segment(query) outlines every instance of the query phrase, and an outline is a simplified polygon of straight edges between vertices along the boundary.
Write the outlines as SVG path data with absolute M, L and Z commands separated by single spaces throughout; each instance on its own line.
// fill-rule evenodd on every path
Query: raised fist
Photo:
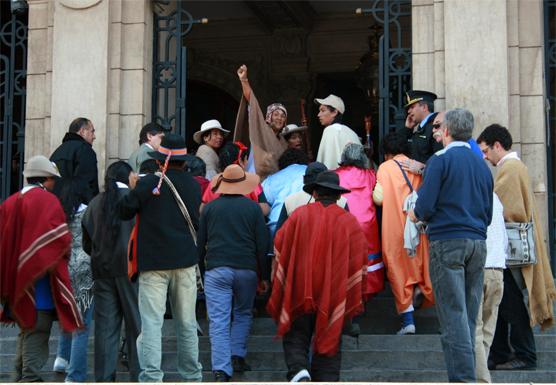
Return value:
M 238 76 L 241 81 L 247 80 L 247 66 L 243 64 L 244 65 L 241 65 L 237 71 Z

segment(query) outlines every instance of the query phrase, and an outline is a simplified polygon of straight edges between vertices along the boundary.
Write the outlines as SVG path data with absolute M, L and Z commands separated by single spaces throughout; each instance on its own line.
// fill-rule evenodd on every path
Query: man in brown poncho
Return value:
M 509 222 L 529 222 L 532 218 L 534 223 L 537 264 L 504 269 L 504 293 L 499 308 L 496 330 L 489 358 L 489 369 L 506 370 L 535 369 L 537 364 L 535 341 L 532 329 L 534 325 L 539 324 L 543 330 L 554 325 L 553 302 L 556 298 L 556 291 L 542 232 L 542 227 L 537 215 L 532 188 L 527 168 L 515 152 L 511 151 L 512 137 L 506 128 L 496 124 L 486 127 L 477 140 L 485 158 L 498 168 L 495 180 L 494 189 L 504 207 L 504 221 Z M 524 292 L 528 295 L 528 310 L 524 299 Z M 511 355 L 512 347 L 515 355 Z M 509 338 L 511 349 L 508 343 Z
M 234 134 L 234 141 L 240 141 L 251 147 L 253 151 L 254 171 L 263 179 L 267 176 L 278 171 L 278 159 L 283 152 L 287 147 L 287 141 L 280 134 L 286 123 L 287 115 L 287 111 L 284 105 L 280 103 L 274 103 L 268 106 L 266 116 L 263 116 L 262 111 L 248 80 L 247 73 L 247 65 L 242 65 L 237 71 L 238 76 L 242 86 L 243 93 L 238 112 Z

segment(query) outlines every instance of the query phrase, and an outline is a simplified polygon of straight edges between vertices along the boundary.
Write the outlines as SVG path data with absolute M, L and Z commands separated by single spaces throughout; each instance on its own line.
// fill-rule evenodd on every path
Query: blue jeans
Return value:
M 483 278 L 486 255 L 486 245 L 484 240 L 458 239 L 430 241 L 430 273 L 436 304 L 436 308 L 442 334 L 441 339 L 448 374 L 449 382 L 476 382 L 475 367 L 474 342 L 477 316 L 482 297 Z
M 73 382 L 85 382 L 87 379 L 87 360 L 88 340 L 91 322 L 94 311 L 94 304 L 91 304 L 88 309 L 84 312 L 83 317 L 85 325 L 85 328 L 71 333 L 61 332 L 57 350 L 57 357 L 60 357 L 70 362 L 67 370 L 66 381 Z
M 162 346 L 161 339 L 161 330 L 163 325 L 167 294 L 169 294 L 173 317 L 176 326 L 177 346 L 177 371 L 185 381 L 202 381 L 202 367 L 199 361 L 197 326 L 195 310 L 197 290 L 195 266 L 193 267 L 169 270 L 148 271 L 139 273 L 138 303 L 141 320 L 141 332 L 137 340 L 137 350 L 140 368 L 139 382 L 162 382 L 164 374 L 161 369 Z
M 210 322 L 209 331 L 211 346 L 212 371 L 221 370 L 231 377 L 233 372 L 231 362 L 231 355 L 245 357 L 247 350 L 247 342 L 252 322 L 252 311 L 257 285 L 257 275 L 255 271 L 244 269 L 238 269 L 227 267 L 217 267 L 205 272 L 205 292 L 207 309 Z

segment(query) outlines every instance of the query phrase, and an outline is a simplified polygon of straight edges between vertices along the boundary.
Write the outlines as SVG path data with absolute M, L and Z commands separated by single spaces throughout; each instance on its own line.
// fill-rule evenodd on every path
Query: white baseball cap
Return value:
M 330 106 L 337 110 L 342 114 L 345 112 L 345 106 L 343 100 L 339 97 L 335 95 L 331 94 L 330 95 L 325 98 L 326 99 L 320 99 L 316 98 L 315 97 L 314 102 L 318 104 Z
M 193 136 L 194 141 L 197 143 L 202 144 L 202 135 L 207 132 L 213 129 L 217 129 L 221 131 L 224 135 L 225 137 L 231 131 L 224 129 L 223 129 L 221 124 L 218 120 L 214 119 L 210 119 L 212 120 L 205 121 L 201 126 L 201 127 L 200 131 L 195 132 Z

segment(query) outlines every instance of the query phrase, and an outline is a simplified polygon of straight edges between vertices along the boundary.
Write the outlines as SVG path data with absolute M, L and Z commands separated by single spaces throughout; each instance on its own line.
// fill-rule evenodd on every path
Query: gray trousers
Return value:
M 429 245 L 430 251 L 430 275 L 436 302 L 436 309 L 442 333 L 441 338 L 449 380 L 451 382 L 476 382 L 474 343 L 477 316 L 482 298 L 484 268 L 486 256 L 486 245 L 484 240 L 460 239 L 432 240 Z
M 129 364 L 129 381 L 136 382 L 140 371 L 138 361 L 136 343 L 141 327 L 138 307 L 136 286 L 130 282 L 127 276 L 113 278 L 95 279 L 94 293 L 95 299 L 95 351 L 94 355 L 95 377 L 95 382 L 115 382 L 120 341 L 120 336 L 122 320 L 125 320 L 126 342 Z
M 18 336 L 16 344 L 15 367 L 15 375 L 12 382 L 41 382 L 43 381 L 39 373 L 48 359 L 49 353 L 48 343 L 52 325 L 56 318 L 55 310 L 49 311 L 37 311 L 37 318 L 36 323 L 33 329 L 21 330 Z

